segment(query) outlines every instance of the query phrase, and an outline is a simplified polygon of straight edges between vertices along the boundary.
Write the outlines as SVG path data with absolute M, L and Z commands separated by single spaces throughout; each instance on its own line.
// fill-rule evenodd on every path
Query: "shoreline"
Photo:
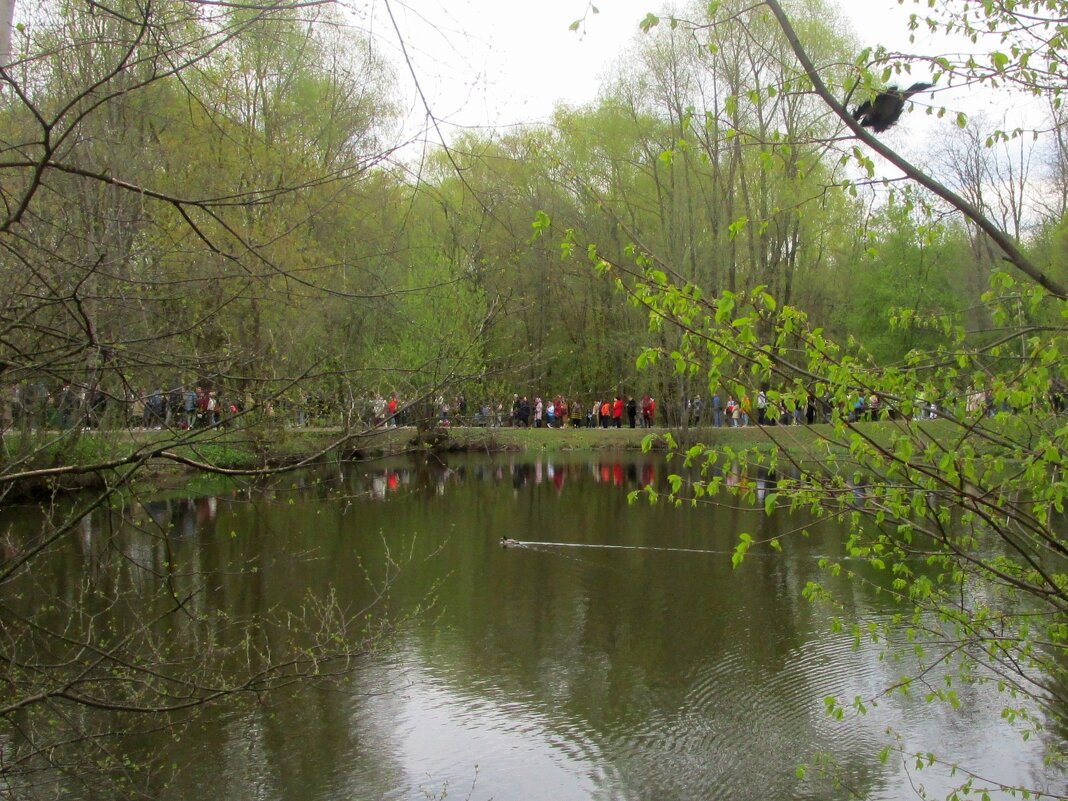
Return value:
M 341 428 L 205 429 L 193 442 L 173 444 L 188 433 L 163 430 L 139 430 L 29 433 L 9 430 L 2 439 L 3 459 L 10 474 L 14 468 L 23 473 L 71 465 L 74 469 L 59 475 L 31 475 L 8 484 L 6 503 L 89 489 L 99 489 L 123 476 L 123 469 L 133 469 L 135 484 L 171 486 L 199 475 L 251 475 L 254 471 L 305 463 L 309 466 L 419 453 L 451 453 L 546 452 L 584 450 L 667 450 L 671 441 L 684 448 L 700 443 L 710 447 L 783 451 L 798 457 L 848 458 L 848 448 L 828 440 L 834 437 L 834 426 L 827 424 L 797 426 L 693 427 L 687 429 L 655 428 L 534 428 L 457 426 L 420 432 L 414 427 L 380 428 L 353 432 L 342 440 Z M 876 440 L 887 441 L 904 429 L 920 425 L 931 436 L 946 432 L 942 421 L 885 421 L 859 424 Z M 93 468 L 98 465 L 162 447 L 179 458 L 155 457 L 136 467 Z

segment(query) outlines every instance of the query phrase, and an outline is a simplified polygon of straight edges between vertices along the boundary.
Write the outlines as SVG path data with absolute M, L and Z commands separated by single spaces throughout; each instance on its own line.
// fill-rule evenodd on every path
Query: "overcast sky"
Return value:
M 502 126 L 548 119 L 557 101 L 579 104 L 595 99 L 602 74 L 624 54 L 631 39 L 640 34 L 639 23 L 649 11 L 660 12 L 663 0 L 596 0 L 597 14 L 589 12 L 588 0 L 545 0 L 536 4 L 504 0 L 453 0 L 431 3 L 420 0 L 391 0 L 393 15 L 404 36 L 409 57 L 436 117 L 457 126 Z M 861 42 L 906 47 L 908 10 L 893 0 L 862 0 L 840 4 L 844 15 L 852 24 Z M 394 58 L 402 70 L 406 69 L 384 3 L 374 3 L 368 22 L 383 44 L 394 49 Z M 421 104 L 412 89 L 411 98 L 414 116 L 422 117 Z M 411 76 L 401 72 L 400 85 L 411 87 Z M 585 18 L 578 31 L 569 30 L 572 22 Z

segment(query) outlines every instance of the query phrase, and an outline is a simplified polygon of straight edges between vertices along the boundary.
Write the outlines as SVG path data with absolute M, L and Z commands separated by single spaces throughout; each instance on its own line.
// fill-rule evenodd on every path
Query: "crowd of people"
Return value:
M 36 383 L 12 384 L 0 405 L 0 421 L 6 427 L 20 426 L 64 430 L 74 427 L 93 429 L 101 426 L 106 419 L 113 425 L 130 428 L 162 428 L 191 429 L 223 424 L 240 413 L 251 404 L 251 400 L 236 395 L 231 399 L 223 399 L 218 389 L 202 386 L 141 391 L 128 386 L 121 397 L 110 396 L 98 387 L 91 389 L 65 384 L 57 391 L 51 392 L 42 384 Z
M 508 416 L 509 423 L 515 427 L 552 428 L 611 428 L 634 427 L 649 428 L 655 425 L 657 406 L 655 399 L 646 394 L 638 401 L 632 396 L 616 395 L 595 399 L 587 403 L 578 398 L 569 399 L 560 395 L 546 399 L 536 396 L 531 400 L 527 395 L 514 394 Z M 503 409 L 499 404 L 493 422 L 499 426 L 503 421 Z
M 42 383 L 11 384 L 0 406 L 0 423 L 6 428 L 21 426 L 59 429 L 101 427 L 107 414 L 108 425 L 119 427 L 192 429 L 231 424 L 252 408 L 274 417 L 276 404 L 281 424 L 335 426 L 344 420 L 379 427 L 411 426 L 432 418 L 442 427 L 457 425 L 532 428 L 651 428 L 657 425 L 731 427 L 782 425 L 809 425 L 829 422 L 833 414 L 830 399 L 810 396 L 795 404 L 769 399 L 766 387 L 752 395 L 714 392 L 706 402 L 699 394 L 661 409 L 652 395 L 606 394 L 588 400 L 578 397 L 513 394 L 511 402 L 483 402 L 471 408 L 462 393 L 448 400 L 442 395 L 430 401 L 404 402 L 396 391 L 348 401 L 344 409 L 324 398 L 303 393 L 291 398 L 273 398 L 256 403 L 250 393 L 226 392 L 211 382 L 142 392 L 128 386 L 120 397 L 94 389 L 66 384 L 50 393 Z M 855 393 L 839 410 L 851 422 L 896 418 L 900 412 L 877 394 Z M 1012 412 L 1005 403 L 995 409 L 992 393 L 972 390 L 964 394 L 958 406 L 946 402 L 958 414 Z M 942 411 L 938 403 L 919 394 L 913 403 L 915 419 L 936 419 Z M 1050 391 L 1053 411 L 1064 412 L 1066 392 L 1058 385 Z
M 647 395 L 638 401 L 629 395 L 626 399 L 621 395 L 586 403 L 577 398 L 569 399 L 561 395 L 544 399 L 539 396 L 530 397 L 515 393 L 510 404 L 485 402 L 472 409 L 462 393 L 450 399 L 438 395 L 433 404 L 434 415 L 440 426 L 469 425 L 491 427 L 507 426 L 533 428 L 621 428 L 625 426 L 648 428 L 655 424 L 657 406 L 654 399 Z M 370 400 L 370 419 L 375 427 L 392 427 L 409 425 L 414 422 L 413 410 L 399 399 L 396 392 L 391 392 L 387 398 L 378 392 Z
M 250 399 L 243 399 L 238 396 L 225 400 L 217 389 L 201 386 L 187 388 L 177 387 L 165 393 L 160 387 L 147 395 L 130 393 L 126 404 L 129 410 L 129 418 L 135 424 L 139 421 L 144 428 L 175 428 L 185 430 L 219 425 L 238 415 L 253 403 Z

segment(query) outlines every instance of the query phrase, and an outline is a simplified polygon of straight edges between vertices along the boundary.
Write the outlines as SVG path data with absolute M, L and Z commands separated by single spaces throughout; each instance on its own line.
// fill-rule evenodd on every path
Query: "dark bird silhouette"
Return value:
M 894 86 L 889 87 L 886 91 L 878 93 L 873 99 L 865 101 L 853 111 L 853 117 L 864 127 L 869 127 L 876 133 L 880 133 L 892 127 L 898 120 L 904 108 L 905 101 L 915 94 L 933 87 L 931 83 L 917 82 L 903 91 Z

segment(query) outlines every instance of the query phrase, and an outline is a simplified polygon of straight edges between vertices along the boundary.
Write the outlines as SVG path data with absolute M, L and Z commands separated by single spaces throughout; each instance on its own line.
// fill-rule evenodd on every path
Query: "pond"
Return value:
M 234 799 L 511 799 L 564 801 L 582 799 L 911 799 L 921 785 L 935 798 L 957 783 L 941 765 L 918 771 L 912 759 L 878 757 L 885 745 L 952 756 L 963 768 L 997 780 L 1064 792 L 1065 776 L 1043 765 L 1041 743 L 1009 735 L 1000 717 L 1001 700 L 991 686 L 957 688 L 965 702 L 960 710 L 884 692 L 914 666 L 885 656 L 883 647 L 834 632 L 828 610 L 802 597 L 808 582 L 828 580 L 818 561 L 839 552 L 844 531 L 786 514 L 722 503 L 694 508 L 627 498 L 646 484 L 664 488 L 670 467 L 661 456 L 631 452 L 448 457 L 447 464 L 386 460 L 197 497 L 156 497 L 132 509 L 135 526 L 113 533 L 100 516 L 86 520 L 65 558 L 54 560 L 56 574 L 33 579 L 63 595 L 88 575 L 132 590 L 168 573 L 176 594 L 187 596 L 188 622 L 168 630 L 170 638 L 200 642 L 237 635 L 204 630 L 202 621 L 262 611 L 284 617 L 294 637 L 308 636 L 301 626 L 326 608 L 338 622 L 376 602 L 375 616 L 397 622 L 388 643 L 353 661 L 348 678 L 270 694 L 196 720 L 176 743 L 150 734 L 131 748 L 167 746 L 152 776 L 137 778 L 152 797 Z M 836 590 L 855 620 L 880 620 L 895 612 L 870 584 L 838 578 Z M 783 538 L 783 551 L 756 547 L 736 569 L 730 558 L 741 532 Z M 826 697 L 865 700 L 868 711 L 835 718 L 826 711 Z M 767 488 L 767 478 L 735 476 L 732 480 L 755 482 L 759 497 Z M 526 544 L 502 548 L 502 536 Z

